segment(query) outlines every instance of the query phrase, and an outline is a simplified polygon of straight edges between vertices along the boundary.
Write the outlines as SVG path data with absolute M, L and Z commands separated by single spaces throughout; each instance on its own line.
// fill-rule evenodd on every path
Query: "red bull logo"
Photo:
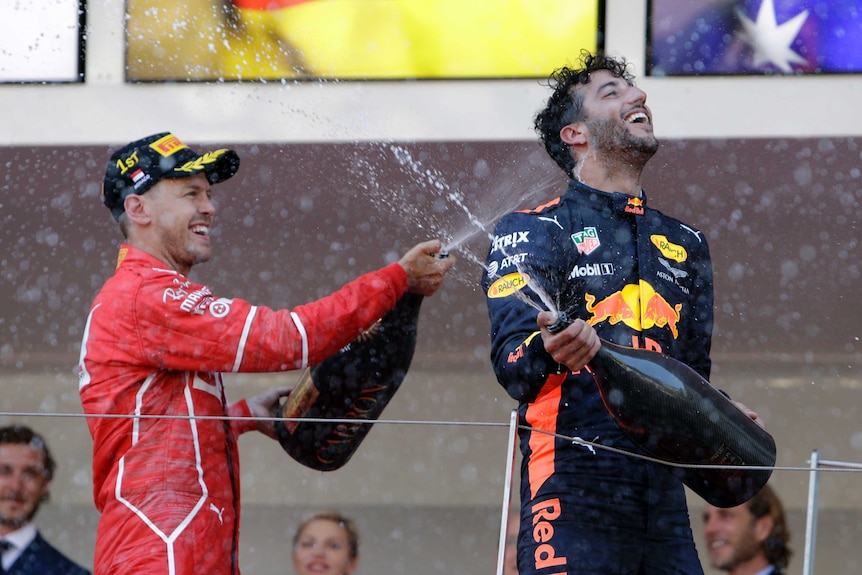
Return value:
M 627 201 L 624 211 L 631 214 L 638 215 L 642 215 L 645 213 L 644 206 L 644 201 L 640 198 L 634 197 L 630 197 Z
M 534 337 L 538 336 L 540 332 L 534 332 L 522 343 L 513 351 L 508 354 L 508 363 L 516 363 L 520 359 L 524 357 L 526 347 L 530 344 Z
M 593 294 L 585 293 L 586 310 L 592 315 L 586 322 L 593 326 L 605 321 L 614 326 L 620 322 L 637 331 L 647 330 L 653 327 L 668 328 L 675 339 L 678 338 L 678 324 L 682 307 L 681 303 L 672 305 L 647 282 L 640 279 L 639 284 L 628 284 L 621 290 L 610 295 L 597 302 Z
M 643 293 L 648 296 L 645 300 L 643 307 L 643 324 L 645 330 L 655 326 L 660 328 L 669 327 L 674 339 L 678 339 L 678 331 L 677 324 L 680 318 L 680 312 L 682 308 L 682 303 L 671 306 L 660 294 L 656 293 L 648 283 L 641 281 L 642 286 L 645 286 L 648 290 L 644 289 Z
M 493 283 L 489 288 L 487 294 L 488 298 L 504 298 L 511 295 L 527 286 L 530 279 L 528 275 L 518 272 L 514 272 L 500 278 Z
M 640 329 L 639 314 L 639 300 L 638 287 L 633 284 L 629 284 L 620 291 L 616 292 L 596 303 L 596 298 L 590 293 L 585 294 L 586 310 L 593 315 L 587 322 L 593 326 L 607 320 L 612 326 L 622 322 L 634 329 Z
M 515 351 L 508 353 L 507 363 L 516 363 L 518 360 L 523 358 L 525 354 L 525 346 L 526 345 L 522 344 L 517 347 Z

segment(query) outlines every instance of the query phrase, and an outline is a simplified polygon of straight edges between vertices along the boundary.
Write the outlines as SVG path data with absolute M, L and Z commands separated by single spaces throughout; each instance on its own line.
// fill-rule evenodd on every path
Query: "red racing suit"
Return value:
M 220 298 L 140 249 L 125 245 L 121 248 L 115 274 L 107 281 L 93 303 L 86 324 L 79 365 L 79 392 L 93 440 L 93 476 L 95 505 L 101 513 L 95 552 L 95 575 L 117 573 L 237 575 L 240 489 L 237 435 L 257 427 L 254 422 L 231 420 L 224 416 L 250 416 L 246 401 L 227 406 L 221 372 L 280 372 L 318 363 L 341 349 L 391 309 L 407 290 L 408 276 L 398 263 L 362 276 L 325 298 L 287 310 L 274 310 L 238 299 Z

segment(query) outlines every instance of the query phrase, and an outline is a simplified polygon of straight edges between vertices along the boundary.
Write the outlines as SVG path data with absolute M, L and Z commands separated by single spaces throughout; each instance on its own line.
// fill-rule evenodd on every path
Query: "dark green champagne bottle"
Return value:
M 307 370 L 282 407 L 280 416 L 284 418 L 326 419 L 341 420 L 331 422 L 309 421 L 276 421 L 277 437 L 283 449 L 294 459 L 305 466 L 322 471 L 339 469 L 350 459 L 372 427 L 372 422 L 377 419 L 400 386 L 411 363 L 416 344 L 418 317 L 423 296 L 407 292 L 398 302 L 394 308 L 358 338 L 334 355 Z
M 692 368 L 666 355 L 652 351 L 621 346 L 602 340 L 600 350 L 588 363 L 606 409 L 628 437 L 648 455 L 668 463 L 704 466 L 695 468 L 671 467 L 671 471 L 696 493 L 716 507 L 734 507 L 748 501 L 767 483 L 776 461 L 776 445 L 771 435 Z M 554 332 L 563 330 L 569 322 L 559 320 L 548 329 Z M 728 469 L 721 466 L 745 467 L 750 466 L 760 469 Z

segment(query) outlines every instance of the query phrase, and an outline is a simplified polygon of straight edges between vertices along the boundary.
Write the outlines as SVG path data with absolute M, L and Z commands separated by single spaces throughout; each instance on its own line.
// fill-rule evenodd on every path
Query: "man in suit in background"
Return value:
M 704 533 L 711 566 L 734 575 L 782 575 L 782 569 L 787 567 L 792 552 L 788 545 L 790 536 L 782 503 L 771 487 L 767 485 L 748 502 L 736 507 L 723 509 L 706 504 L 703 514 Z
M 56 465 L 43 437 L 26 426 L 14 425 L 0 428 L 0 561 L 2 565 L 1 573 L 20 575 L 89 575 L 88 571 L 76 564 L 47 542 L 38 531 L 33 520 L 42 502 L 48 499 L 50 485 Z

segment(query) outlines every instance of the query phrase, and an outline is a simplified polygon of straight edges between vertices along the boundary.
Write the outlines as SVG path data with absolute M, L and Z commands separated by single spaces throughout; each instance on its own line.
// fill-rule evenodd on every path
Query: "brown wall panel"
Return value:
M 467 142 L 220 145 L 235 147 L 243 159 L 238 177 L 214 188 L 218 208 L 212 261 L 196 268 L 193 275 L 221 296 L 239 296 L 267 306 L 293 306 L 328 293 L 362 272 L 382 266 L 422 238 L 469 236 L 455 251 L 461 260 L 443 290 L 423 304 L 415 366 L 385 414 L 384 419 L 506 422 L 513 403 L 495 383 L 488 359 L 488 319 L 478 283 L 490 228 L 503 213 L 515 207 L 536 205 L 562 191 L 566 181 L 535 142 Z M 813 448 L 825 459 L 862 461 L 862 440 L 858 431 L 862 309 L 859 305 L 862 178 L 858 138 L 667 141 L 647 169 L 643 182 L 651 204 L 704 230 L 712 249 L 716 284 L 715 383 L 762 413 L 777 440 L 780 466 L 804 467 Z M 79 411 L 73 374 L 86 315 L 94 294 L 113 269 L 120 233 L 98 196 L 108 146 L 0 147 L 0 373 L 4 377 L 3 413 Z M 278 543 L 262 542 L 259 534 L 290 530 L 300 502 L 316 506 L 331 502 L 385 522 L 414 514 L 424 528 L 443 531 L 473 513 L 492 518 L 501 499 L 506 427 L 478 431 L 460 427 L 406 427 L 406 432 L 382 426 L 374 430 L 349 466 L 333 475 L 302 469 L 260 436 L 242 439 L 244 498 L 252 508 L 270 510 L 270 515 L 250 513 L 245 529 L 247 557 L 266 574 L 287 560 Z M 66 525 L 91 524 L 88 438 L 82 421 L 34 416 L 27 421 L 53 438 L 63 451 L 53 501 L 90 512 Z M 826 572 L 843 572 L 855 564 L 855 550 L 841 538 L 857 529 L 862 495 L 855 473 L 825 476 L 820 505 L 844 514 L 825 513 L 818 563 Z M 800 527 L 806 504 L 807 472 L 783 469 L 772 476 Z M 496 533 L 485 533 L 451 560 L 492 566 Z M 410 564 L 440 560 L 444 572 L 460 571 L 442 559 L 449 544 L 441 539 L 440 547 L 414 548 L 404 556 Z M 282 379 L 227 380 L 231 399 Z M 370 527 L 379 539 L 367 548 L 392 550 L 391 531 Z M 790 573 L 799 573 L 803 532 L 796 528 L 797 560 Z M 692 521 L 698 522 L 698 500 L 692 500 Z M 362 572 L 379 572 L 369 560 Z M 273 553 L 272 561 L 252 553 Z M 439 509 L 454 503 L 461 511 Z
M 237 178 L 214 188 L 219 209 L 212 262 L 195 268 L 194 275 L 221 295 L 242 297 L 267 306 L 291 306 L 325 295 L 360 273 L 381 266 L 423 238 L 470 236 L 457 252 L 462 259 L 445 288 L 424 307 L 417 361 L 429 361 L 442 368 L 487 364 L 487 319 L 478 281 L 488 237 L 471 219 L 490 229 L 496 219 L 513 206 L 531 206 L 560 192 L 566 183 L 534 143 L 467 142 L 463 143 L 237 145 L 243 163 Z M 651 204 L 704 230 L 711 244 L 716 278 L 716 356 L 819 361 L 837 356 L 859 358 L 859 315 L 855 302 L 860 283 L 859 209 L 862 193 L 857 139 L 818 140 L 684 140 L 667 142 L 648 168 L 643 182 Z M 0 148 L 4 177 L 0 188 L 2 259 L 0 325 L 6 334 L 0 353 L 4 365 L 74 362 L 89 301 L 111 271 L 120 235 L 98 197 L 108 147 Z

